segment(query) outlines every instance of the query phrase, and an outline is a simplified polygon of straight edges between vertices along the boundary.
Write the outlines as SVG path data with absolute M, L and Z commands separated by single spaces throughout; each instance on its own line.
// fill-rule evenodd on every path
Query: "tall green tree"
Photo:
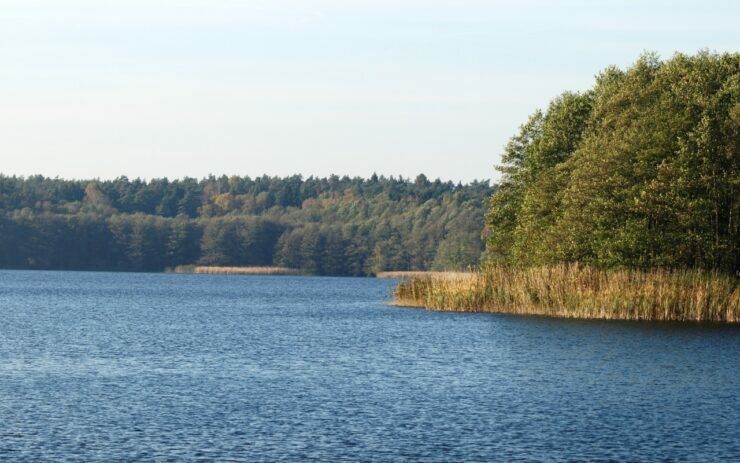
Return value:
M 508 145 L 501 168 L 505 179 L 492 199 L 487 219 L 487 259 L 525 265 L 567 261 L 589 262 L 603 266 L 634 266 L 701 267 L 736 271 L 738 267 L 738 187 L 740 183 L 738 114 L 740 110 L 740 55 L 702 52 L 694 56 L 678 54 L 666 62 L 648 52 L 625 72 L 611 67 L 598 76 L 594 89 L 582 94 L 566 94 L 554 100 L 546 112 L 537 112 Z

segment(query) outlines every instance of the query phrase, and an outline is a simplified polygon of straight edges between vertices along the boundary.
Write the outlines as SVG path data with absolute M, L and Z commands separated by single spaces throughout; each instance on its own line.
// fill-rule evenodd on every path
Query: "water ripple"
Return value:
M 484 314 L 450 314 L 386 307 L 392 282 L 369 279 L 0 271 L 0 460 L 17 461 L 539 461 L 740 461 L 740 331 L 738 327 L 564 320 Z

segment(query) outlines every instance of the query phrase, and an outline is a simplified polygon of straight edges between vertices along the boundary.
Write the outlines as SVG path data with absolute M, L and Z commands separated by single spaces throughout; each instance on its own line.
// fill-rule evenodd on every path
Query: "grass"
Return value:
M 299 275 L 303 273 L 301 270 L 283 267 L 261 266 L 243 267 L 209 266 L 182 265 L 170 270 L 175 273 L 213 274 L 236 275 Z
M 447 279 L 460 279 L 469 277 L 472 272 L 447 272 L 425 271 L 387 271 L 385 272 L 379 272 L 376 274 L 376 278 L 395 279 L 424 278 L 427 277 Z
M 736 276 L 698 270 L 603 270 L 574 263 L 530 268 L 494 267 L 462 277 L 449 278 L 432 275 L 408 278 L 400 283 L 395 292 L 395 306 L 422 307 L 437 310 L 468 312 L 491 312 L 575 318 L 634 320 L 706 321 L 736 323 L 740 322 L 740 279 Z

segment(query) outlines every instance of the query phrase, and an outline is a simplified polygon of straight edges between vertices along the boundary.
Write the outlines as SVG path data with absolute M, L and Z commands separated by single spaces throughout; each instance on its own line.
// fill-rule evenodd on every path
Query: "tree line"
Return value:
M 692 56 L 677 54 L 665 62 L 648 52 L 626 71 L 611 66 L 599 74 L 590 91 L 564 93 L 552 101 L 546 111 L 536 111 L 509 142 L 499 168 L 504 177 L 491 202 L 486 221 L 486 261 L 528 266 L 567 262 L 582 262 L 604 267 L 689 267 L 738 272 L 740 265 L 740 53 L 717 54 L 704 51 Z
M 420 174 L 415 180 L 374 175 L 368 179 L 332 176 L 326 178 L 210 176 L 203 179 L 161 179 L 69 180 L 39 176 L 23 177 L 0 175 L 0 268 L 158 271 L 186 264 L 245 266 L 279 265 L 324 275 L 366 275 L 388 270 L 462 269 L 477 266 L 484 246 L 481 236 L 487 199 L 495 189 L 487 182 L 458 183 L 433 181 Z

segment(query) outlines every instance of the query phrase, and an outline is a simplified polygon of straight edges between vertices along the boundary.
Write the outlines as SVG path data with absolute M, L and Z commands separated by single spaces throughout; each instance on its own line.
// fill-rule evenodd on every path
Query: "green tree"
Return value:
M 719 54 L 704 52 L 692 56 L 678 54 L 664 63 L 653 54 L 645 54 L 625 72 L 611 67 L 598 76 L 594 89 L 582 94 L 565 94 L 554 101 L 545 113 L 536 113 L 507 147 L 501 168 L 505 178 L 492 200 L 487 219 L 487 259 L 523 265 L 568 261 L 590 262 L 602 266 L 633 266 L 702 267 L 736 271 L 738 267 L 738 186 L 740 182 L 738 117 L 740 100 L 740 54 Z

